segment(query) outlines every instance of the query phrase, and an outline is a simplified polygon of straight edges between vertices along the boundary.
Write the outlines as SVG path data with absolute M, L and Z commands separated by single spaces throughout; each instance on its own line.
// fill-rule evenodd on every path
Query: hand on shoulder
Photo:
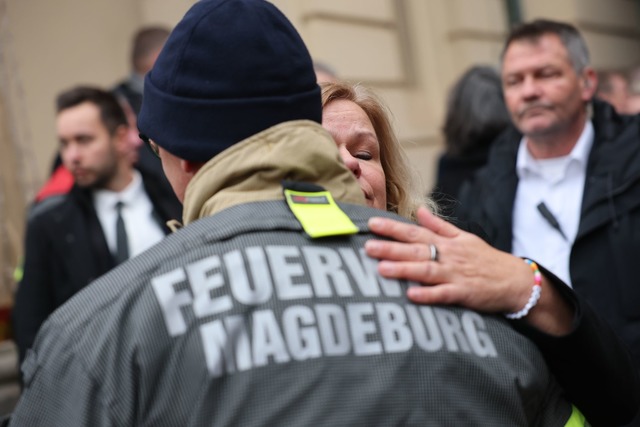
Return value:
M 378 270 L 384 277 L 404 279 L 419 282 L 424 286 L 411 286 L 406 295 L 415 303 L 457 305 L 487 313 L 514 313 L 522 309 L 531 297 L 534 280 L 532 269 L 520 258 L 493 248 L 477 236 L 464 231 L 436 216 L 422 207 L 418 212 L 419 225 L 404 223 L 386 218 L 372 218 L 369 222 L 370 231 L 396 241 L 370 240 L 365 245 L 366 254 L 380 260 Z M 545 332 L 561 335 L 571 330 L 573 310 L 543 277 L 541 298 L 524 319 Z M 433 260 L 434 249 L 437 253 L 437 260 Z

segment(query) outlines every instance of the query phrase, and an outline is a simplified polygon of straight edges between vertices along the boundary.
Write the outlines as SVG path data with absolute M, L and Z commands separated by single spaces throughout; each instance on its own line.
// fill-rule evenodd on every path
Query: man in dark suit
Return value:
M 24 276 L 18 287 L 13 315 L 14 334 L 21 360 L 31 346 L 40 326 L 52 312 L 90 282 L 108 271 L 118 263 L 147 249 L 169 232 L 165 222 L 180 217 L 181 207 L 175 196 L 169 197 L 163 189 L 143 168 L 134 169 L 131 143 L 127 141 L 129 131 L 125 114 L 118 101 L 112 94 L 97 88 L 79 87 L 60 94 L 57 100 L 57 115 L 56 124 L 63 164 L 72 173 L 75 183 L 67 194 L 51 197 L 47 203 L 36 205 L 31 212 L 27 226 L 24 271 Z
M 171 198 L 175 197 L 162 169 L 159 159 L 145 146 L 141 146 L 141 142 L 137 136 L 137 127 L 136 122 L 142 101 L 144 75 L 150 70 L 170 33 L 168 28 L 161 26 L 142 27 L 134 36 L 131 51 L 131 72 L 127 78 L 117 83 L 111 90 L 122 104 L 131 131 L 129 140 L 136 150 L 131 150 L 131 154 L 135 159 L 136 167 L 143 169 L 157 181 L 159 185 L 164 187 L 163 191 Z M 58 153 L 54 159 L 51 176 L 38 192 L 35 198 L 35 203 L 38 204 L 55 195 L 64 194 L 70 190 L 73 184 L 73 178 L 69 171 L 65 168 Z
M 637 255 L 640 251 L 640 119 L 636 116 L 619 115 L 609 104 L 593 99 L 597 86 L 597 77 L 591 66 L 585 41 L 574 27 L 564 23 L 538 20 L 514 29 L 507 40 L 502 59 L 502 75 L 505 99 L 515 127 L 506 131 L 495 143 L 487 165 L 461 193 L 459 217 L 479 223 L 487 233 L 489 242 L 499 249 L 521 256 L 533 257 L 585 298 L 630 347 L 636 366 L 640 371 L 640 289 L 637 276 Z

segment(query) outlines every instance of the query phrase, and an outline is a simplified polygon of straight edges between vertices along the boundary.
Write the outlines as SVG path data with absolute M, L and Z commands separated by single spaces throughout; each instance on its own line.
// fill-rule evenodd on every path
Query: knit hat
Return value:
M 137 122 L 141 132 L 169 152 L 185 160 L 204 162 L 237 142 L 279 123 L 306 118 L 321 123 L 322 112 L 320 92 L 309 53 L 299 34 L 285 16 L 273 5 L 265 0 L 201 0 L 194 4 L 172 32 L 152 69 L 146 76 L 142 108 Z

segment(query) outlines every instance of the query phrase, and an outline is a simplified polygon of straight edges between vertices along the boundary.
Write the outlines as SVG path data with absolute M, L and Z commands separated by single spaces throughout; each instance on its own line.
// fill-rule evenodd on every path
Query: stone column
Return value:
M 12 305 L 15 286 L 14 272 L 21 262 L 23 250 L 23 239 L 27 205 L 33 198 L 38 180 L 37 169 L 31 142 L 28 133 L 23 125 L 25 107 L 21 81 L 16 70 L 17 66 L 13 44 L 13 36 L 9 28 L 6 10 L 6 0 L 0 0 L 0 74 L 0 154 L 0 226 L 0 339 L 5 337 L 4 309 Z

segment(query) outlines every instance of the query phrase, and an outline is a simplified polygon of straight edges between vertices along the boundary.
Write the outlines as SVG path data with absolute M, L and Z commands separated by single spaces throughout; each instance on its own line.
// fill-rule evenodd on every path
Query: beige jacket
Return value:
M 333 139 L 320 125 L 311 121 L 301 120 L 282 123 L 250 137 L 234 145 L 208 161 L 194 176 L 186 189 L 183 214 L 184 225 L 237 204 L 259 201 L 284 199 L 281 183 L 282 179 L 310 182 L 321 186 L 330 192 L 336 201 L 363 205 L 367 203 L 353 173 L 343 163 Z

